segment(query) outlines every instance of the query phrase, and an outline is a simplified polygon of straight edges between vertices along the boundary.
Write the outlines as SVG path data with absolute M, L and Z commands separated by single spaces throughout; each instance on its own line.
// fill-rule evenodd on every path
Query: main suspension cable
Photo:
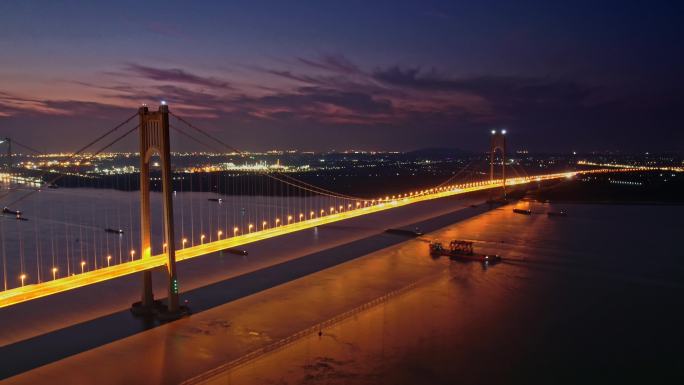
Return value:
M 26 149 L 39 155 L 44 155 L 44 152 L 35 149 L 29 146 L 23 144 L 19 142 L 14 139 L 11 139 L 11 143 L 14 145 L 18 145 L 18 146 Z
M 132 119 L 138 115 L 138 113 L 135 113 L 121 123 L 110 129 L 85 145 L 73 153 L 64 160 L 69 161 L 73 159 L 80 154 L 95 144 L 102 140 L 130 122 Z M 46 170 L 43 170 L 39 177 L 41 181 L 44 176 L 50 171 Z M 10 192 L 6 192 L 6 193 L 0 196 L 0 200 L 4 199 L 4 198 L 10 194 Z M 61 178 L 64 175 L 60 175 L 55 181 L 48 183 L 48 185 L 53 183 Z M 34 190 L 31 194 L 35 192 L 40 190 Z M 129 132 L 124 135 L 127 135 L 131 132 Z
M 118 137 L 108 144 L 102 147 L 94 153 L 90 154 L 86 159 L 87 162 L 92 159 L 112 146 L 125 138 L 134 131 L 138 129 L 138 125 L 125 132 L 125 133 Z M 8 206 L 10 207 L 20 202 L 39 191 L 41 189 L 36 189 L 26 193 L 21 197 L 11 202 Z M 65 176 L 64 174 L 60 174 L 48 182 L 48 186 L 53 184 Z

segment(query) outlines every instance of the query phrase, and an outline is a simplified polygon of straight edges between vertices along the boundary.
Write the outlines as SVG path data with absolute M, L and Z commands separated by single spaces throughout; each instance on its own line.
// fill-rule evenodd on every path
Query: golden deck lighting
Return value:
M 326 210 L 321 210 L 321 215 L 315 218 L 315 211 L 310 211 L 311 220 L 305 220 L 285 226 L 280 226 L 261 232 L 253 232 L 255 224 L 248 224 L 248 233 L 239 235 L 235 227 L 234 232 L 236 236 L 185 248 L 188 238 L 183 238 L 184 249 L 177 253 L 178 260 L 184 260 L 204 255 L 226 249 L 323 225 L 347 219 L 384 211 L 394 208 L 445 197 L 502 187 L 502 180 L 496 180 L 457 185 L 451 190 L 428 193 L 424 191 L 409 198 L 398 201 L 391 205 L 373 200 L 373 204 L 362 210 L 349 210 L 325 217 Z M 72 275 L 56 280 L 57 270 L 53 270 L 53 281 L 32 284 L 25 287 L 27 276 L 23 272 L 19 277 L 22 282 L 22 287 L 4 291 L 0 293 L 0 308 L 58 293 L 127 275 L 146 271 L 166 265 L 167 259 L 166 254 L 145 256 L 145 258 L 135 259 L 136 250 L 130 249 L 131 263 L 115 264 L 108 268 L 91 270 L 86 272 L 83 264 L 83 274 Z M 577 175 L 616 171 L 612 168 L 572 172 L 567 172 L 514 178 L 508 179 L 508 184 L 521 184 L 547 180 L 556 180 Z

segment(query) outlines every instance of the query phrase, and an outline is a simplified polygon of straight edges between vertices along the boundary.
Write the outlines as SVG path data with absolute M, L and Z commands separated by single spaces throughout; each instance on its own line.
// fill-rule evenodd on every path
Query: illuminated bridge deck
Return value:
M 323 225 L 425 201 L 502 187 L 500 180 L 469 183 L 448 187 L 436 188 L 421 192 L 402 195 L 393 199 L 385 199 L 374 204 L 288 224 L 240 235 L 177 250 L 176 254 L 177 262 L 244 245 L 262 240 L 300 231 Z M 20 303 L 82 287 L 140 272 L 166 266 L 166 254 L 161 254 L 57 279 L 10 289 L 0 293 L 0 308 L 11 306 Z M 506 186 L 520 185 L 542 181 L 574 177 L 579 174 L 630 171 L 637 171 L 633 168 L 617 169 L 612 168 L 559 173 L 507 179 Z

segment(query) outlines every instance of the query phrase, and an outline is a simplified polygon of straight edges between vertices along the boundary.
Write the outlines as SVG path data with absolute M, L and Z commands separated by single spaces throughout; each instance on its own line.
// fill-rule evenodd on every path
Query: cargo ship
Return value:
M 430 254 L 433 257 L 447 256 L 454 260 L 473 261 L 479 262 L 485 264 L 493 264 L 501 262 L 502 258 L 498 255 L 494 254 L 474 254 L 473 242 L 460 240 L 455 240 L 450 242 L 448 248 L 444 247 L 441 242 L 430 242 L 429 246 Z

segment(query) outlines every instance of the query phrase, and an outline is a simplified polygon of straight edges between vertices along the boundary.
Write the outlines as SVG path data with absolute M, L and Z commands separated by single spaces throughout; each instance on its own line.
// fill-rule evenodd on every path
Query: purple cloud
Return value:
M 194 74 L 178 68 L 170 68 L 166 69 L 151 67 L 133 63 L 130 63 L 125 68 L 126 72 L 134 74 L 138 76 L 157 81 L 184 83 L 194 85 L 224 89 L 232 89 L 231 85 L 225 81 L 211 77 L 206 77 Z
M 361 73 L 360 69 L 353 63 L 343 56 L 344 55 L 322 55 L 319 59 L 296 58 L 299 62 L 311 67 L 337 73 L 349 75 L 354 74 Z

